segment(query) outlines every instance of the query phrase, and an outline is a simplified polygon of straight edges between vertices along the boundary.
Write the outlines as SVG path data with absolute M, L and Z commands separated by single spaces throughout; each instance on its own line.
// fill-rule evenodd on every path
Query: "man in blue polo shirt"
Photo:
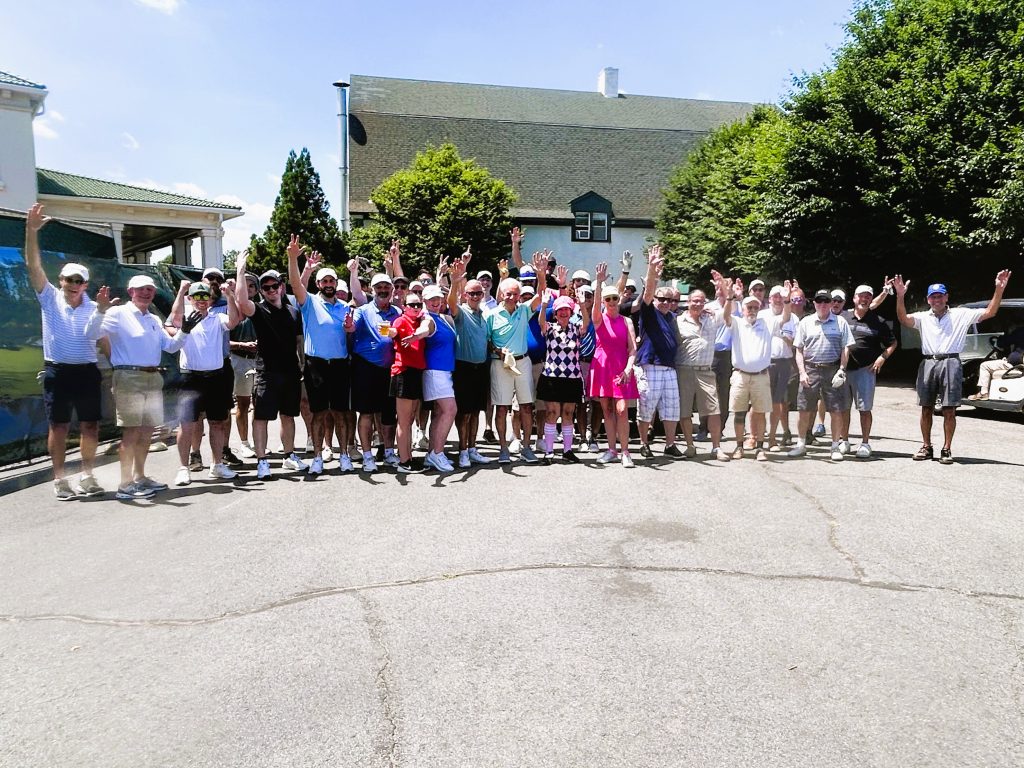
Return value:
M 311 413 L 311 436 L 315 454 L 307 473 L 309 477 L 317 477 L 324 472 L 322 453 L 325 437 L 330 444 L 328 412 L 333 416 L 332 423 L 340 426 L 343 433 L 345 421 L 344 415 L 350 408 L 350 374 L 346 333 L 355 330 L 350 308 L 337 297 L 338 276 L 335 270 L 329 267 L 319 268 L 315 275 L 318 293 L 310 295 L 306 288 L 310 277 L 320 265 L 322 257 L 316 250 L 308 256 L 301 274 L 298 269 L 298 258 L 302 248 L 297 235 L 292 235 L 287 249 L 289 281 L 292 285 L 296 302 L 303 320 L 305 366 L 303 378 Z M 348 452 L 347 435 L 341 434 L 340 471 L 345 472 L 353 469 Z
M 675 444 L 676 427 L 680 417 L 680 403 L 675 361 L 678 344 L 675 328 L 675 318 L 671 312 L 674 289 L 668 286 L 658 286 L 658 277 L 664 262 L 660 254 L 660 245 L 653 245 L 648 252 L 648 268 L 639 310 L 641 340 L 636 352 L 636 363 L 642 367 L 647 381 L 647 390 L 640 392 L 638 411 L 641 446 L 640 455 L 645 458 L 653 458 L 653 452 L 648 443 L 648 432 L 656 414 L 660 416 L 664 426 L 666 447 L 664 453 L 668 458 L 681 459 L 685 457 Z
M 377 467 L 372 451 L 372 435 L 374 416 L 380 415 L 382 437 L 385 445 L 384 461 L 391 466 L 397 466 L 399 460 L 394 448 L 397 417 L 395 398 L 390 395 L 390 369 L 394 359 L 394 345 L 388 333 L 391 323 L 399 318 L 401 312 L 392 304 L 393 284 L 391 278 L 379 272 L 369 281 L 373 299 L 355 310 L 351 371 L 351 408 L 359 413 L 358 433 L 363 452 L 362 467 L 363 472 L 375 472 Z

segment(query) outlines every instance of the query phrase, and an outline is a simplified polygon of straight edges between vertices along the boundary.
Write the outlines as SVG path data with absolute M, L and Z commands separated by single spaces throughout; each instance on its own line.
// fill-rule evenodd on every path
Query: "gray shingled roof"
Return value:
M 45 86 L 35 83 L 5 72 L 0 72 L 0 84 L 12 85 L 45 90 Z
M 240 207 L 181 195 L 51 170 L 39 168 L 37 172 L 38 189 L 41 194 L 116 200 L 120 201 L 150 203 L 232 210 L 240 210 Z
M 464 158 L 473 158 L 520 193 L 516 216 L 568 219 L 570 201 L 591 189 L 611 201 L 616 218 L 652 220 L 660 206 L 661 192 L 671 173 L 693 145 L 713 128 L 743 117 L 753 108 L 752 104 L 643 96 L 607 98 L 598 93 L 393 79 L 356 75 L 351 80 L 350 112 L 351 160 L 350 192 L 353 213 L 373 212 L 368 195 L 386 176 L 407 165 L 429 144 L 454 143 Z

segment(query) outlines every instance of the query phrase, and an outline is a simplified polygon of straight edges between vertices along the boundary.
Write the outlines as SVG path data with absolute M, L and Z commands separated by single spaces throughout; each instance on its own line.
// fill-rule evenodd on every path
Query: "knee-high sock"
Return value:
M 544 443 L 545 453 L 549 454 L 553 452 L 554 441 L 556 432 L 556 428 L 555 424 L 545 422 L 544 429 Z
M 573 444 L 573 435 L 574 433 L 573 428 L 570 424 L 569 426 L 563 425 L 562 430 L 563 451 L 571 451 Z

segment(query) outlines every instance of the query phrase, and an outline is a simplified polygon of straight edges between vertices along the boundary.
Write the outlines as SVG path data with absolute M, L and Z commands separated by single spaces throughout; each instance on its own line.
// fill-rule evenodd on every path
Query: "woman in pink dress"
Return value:
M 633 370 L 636 348 L 636 341 L 632 320 L 619 314 L 619 293 L 615 286 L 603 287 L 608 271 L 607 262 L 596 266 L 595 283 L 595 295 L 601 298 L 600 307 L 595 307 L 594 323 L 596 339 L 596 347 L 589 373 L 588 391 L 590 396 L 599 400 L 604 415 L 608 448 L 597 461 L 603 465 L 619 459 L 619 448 L 623 467 L 630 468 L 634 466 L 628 447 L 629 433 L 627 400 L 639 397 Z

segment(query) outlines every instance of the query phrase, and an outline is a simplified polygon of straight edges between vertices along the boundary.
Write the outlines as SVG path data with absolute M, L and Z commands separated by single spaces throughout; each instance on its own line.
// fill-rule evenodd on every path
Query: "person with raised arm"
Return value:
M 415 471 L 411 463 L 412 453 L 412 431 L 423 397 L 423 375 L 426 364 L 423 340 L 434 332 L 434 321 L 423 309 L 423 300 L 414 294 L 407 297 L 402 316 L 390 323 L 388 334 L 393 341 L 394 355 L 390 371 L 390 384 L 389 393 L 396 401 L 397 422 L 396 437 L 399 462 L 394 466 L 399 474 L 408 474 Z
M 596 347 L 590 369 L 589 390 L 591 396 L 599 399 L 604 417 L 608 448 L 596 461 L 603 464 L 621 461 L 623 467 L 632 469 L 635 465 L 629 452 L 629 426 L 627 412 L 627 400 L 638 398 L 639 394 L 633 370 L 636 352 L 636 335 L 631 320 L 619 313 L 620 292 L 617 287 L 603 285 L 608 277 L 608 264 L 602 261 L 595 269 L 595 296 L 601 296 L 601 304 L 596 309 L 594 319 Z
M 287 455 L 282 464 L 283 468 L 294 471 L 306 471 L 309 467 L 295 453 L 295 417 L 300 416 L 301 376 L 304 338 L 302 318 L 298 310 L 284 299 L 284 280 L 277 270 L 267 270 L 259 276 L 259 285 L 263 300 L 257 304 L 249 298 L 248 292 L 236 291 L 235 296 L 241 315 L 252 318 L 257 338 L 258 355 L 253 395 L 253 436 L 257 458 L 257 478 L 263 480 L 272 477 L 267 451 L 268 423 L 280 415 L 282 444 Z M 238 256 L 236 286 L 244 279 L 248 253 L 244 252 Z
M 930 310 L 907 314 L 905 303 L 905 297 L 910 281 L 904 282 L 902 275 L 896 275 L 893 279 L 897 300 L 897 317 L 902 326 L 919 330 L 923 359 L 919 367 L 917 378 L 918 403 L 921 409 L 920 424 L 923 443 L 913 458 L 918 461 L 934 459 L 931 435 L 934 408 L 938 400 L 942 410 L 944 441 L 939 460 L 944 464 L 953 464 L 951 445 L 956 426 L 956 409 L 962 398 L 963 370 L 959 355 L 964 349 L 967 333 L 973 324 L 995 317 L 1012 271 L 1003 268 L 996 276 L 993 296 L 985 308 L 972 309 L 966 307 L 948 308 L 948 289 L 941 283 L 934 283 L 928 286 L 926 294 Z
M 449 309 L 457 333 L 453 383 L 457 408 L 456 425 L 459 442 L 459 468 L 468 468 L 473 464 L 489 464 L 492 460 L 480 454 L 477 448 L 480 412 L 486 410 L 490 386 L 490 362 L 488 354 L 488 331 L 484 303 L 487 292 L 481 280 L 466 280 L 470 255 L 468 247 L 467 252 L 453 263 L 447 300 Z
M 50 283 L 42 267 L 38 233 L 51 219 L 44 214 L 44 206 L 37 203 L 28 210 L 26 218 L 24 255 L 31 285 L 37 296 L 41 307 L 44 368 L 42 376 L 44 406 L 48 423 L 47 448 L 53 464 L 54 490 L 57 499 L 63 501 L 80 496 L 94 496 L 104 493 L 93 475 L 101 414 L 101 375 L 97 365 L 96 343 L 85 335 L 86 326 L 98 307 L 88 296 L 89 271 L 84 265 L 66 262 L 59 272 L 59 290 Z M 68 431 L 74 414 L 79 422 L 82 475 L 73 490 L 65 474 Z
M 453 318 L 442 313 L 445 306 L 445 292 L 439 284 L 431 284 L 424 287 L 422 299 L 433 325 L 432 331 L 425 341 L 425 369 L 423 375 L 423 401 L 430 410 L 431 414 L 428 436 L 429 449 L 424 464 L 444 473 L 455 470 L 444 452 L 446 441 L 456 417 L 457 407 L 454 388 L 453 375 L 456 363 L 457 333 Z M 449 268 L 443 258 L 439 270 L 439 277 L 446 276 Z M 470 256 L 468 247 L 462 258 Z

